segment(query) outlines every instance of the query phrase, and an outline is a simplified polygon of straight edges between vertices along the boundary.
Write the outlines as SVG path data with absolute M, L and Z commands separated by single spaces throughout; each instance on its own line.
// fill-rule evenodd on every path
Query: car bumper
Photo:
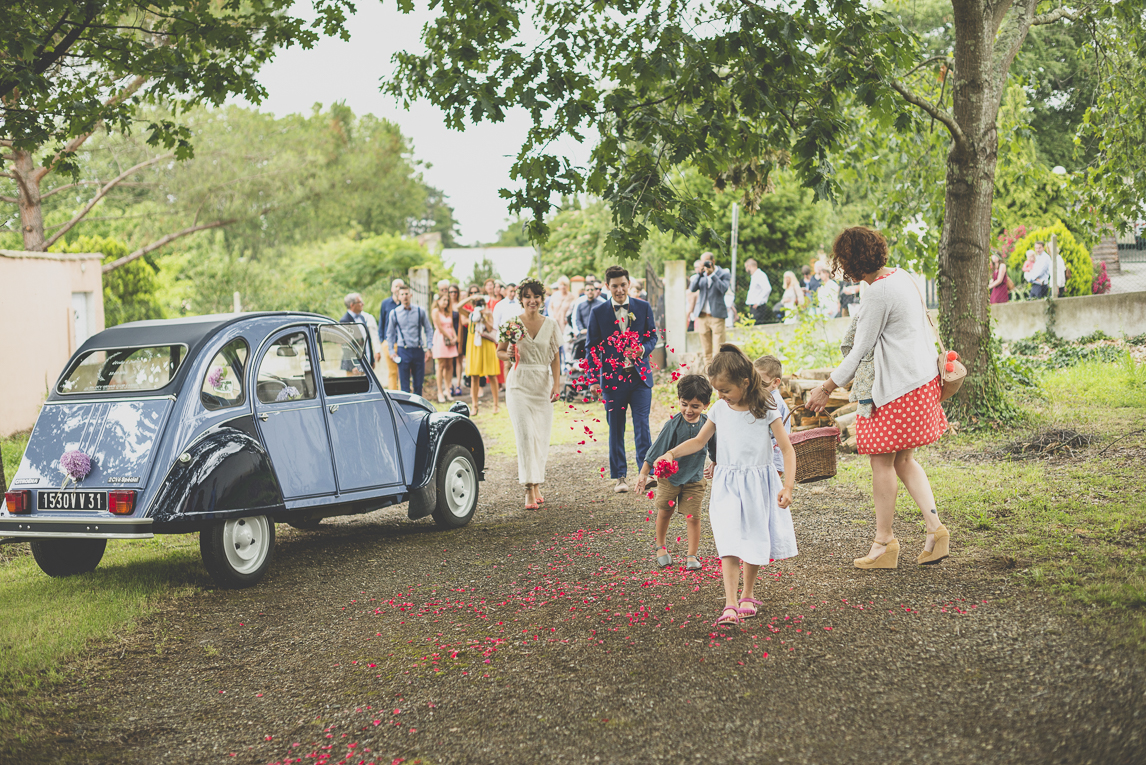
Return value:
M 20 518 L 9 516 L 0 519 L 0 537 L 56 538 L 144 539 L 153 537 L 152 526 L 152 519 L 148 518 Z

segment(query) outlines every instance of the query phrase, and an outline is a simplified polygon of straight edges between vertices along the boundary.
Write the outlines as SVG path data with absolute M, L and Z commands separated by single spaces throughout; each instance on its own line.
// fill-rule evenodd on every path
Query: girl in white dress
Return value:
M 545 297 L 545 288 L 538 280 L 528 279 L 519 284 L 518 293 L 524 312 L 518 317 L 526 331 L 516 344 L 516 361 L 513 347 L 507 342 L 499 342 L 497 354 L 500 359 L 513 365 L 506 379 L 506 401 L 515 436 L 519 470 L 519 481 L 525 488 L 525 508 L 536 509 L 543 500 L 539 487 L 544 480 L 553 419 L 553 404 L 560 394 L 560 372 L 558 351 L 561 341 L 559 326 L 556 321 L 540 314 Z
M 719 433 L 709 508 L 710 521 L 717 550 L 721 561 L 726 603 L 716 625 L 732 624 L 756 615 L 760 601 L 754 598 L 754 587 L 760 566 L 798 554 L 790 507 L 795 475 L 795 453 L 776 408 L 776 404 L 750 360 L 735 344 L 722 344 L 708 369 L 709 377 L 721 399 L 707 411 L 708 419 L 697 436 L 675 447 L 661 458 L 671 460 L 700 451 L 715 433 Z M 784 458 L 784 479 L 782 485 L 774 463 L 769 429 Z M 739 592 L 741 562 L 744 569 L 743 589 Z

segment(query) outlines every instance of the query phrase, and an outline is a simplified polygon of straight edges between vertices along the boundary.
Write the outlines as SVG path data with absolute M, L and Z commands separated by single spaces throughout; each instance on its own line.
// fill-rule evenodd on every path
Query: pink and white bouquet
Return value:
M 499 342 L 505 342 L 511 345 L 516 345 L 525 333 L 525 327 L 519 318 L 515 317 L 508 320 L 501 325 L 498 336 Z

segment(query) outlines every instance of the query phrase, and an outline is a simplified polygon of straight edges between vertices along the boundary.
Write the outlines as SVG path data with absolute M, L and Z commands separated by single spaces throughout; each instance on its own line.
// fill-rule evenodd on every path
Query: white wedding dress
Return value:
M 547 317 L 535 337 L 530 337 L 528 330 L 518 342 L 517 347 L 520 360 L 509 372 L 506 379 L 506 401 L 515 436 L 519 470 L 519 483 L 524 484 L 539 484 L 544 482 L 553 418 L 553 404 L 549 398 L 554 384 L 551 365 L 560 345 L 559 329 L 556 321 Z

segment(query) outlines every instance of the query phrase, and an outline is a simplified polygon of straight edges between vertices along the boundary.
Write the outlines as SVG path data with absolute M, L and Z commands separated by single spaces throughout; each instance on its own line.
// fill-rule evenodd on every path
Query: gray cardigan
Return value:
M 853 345 L 847 356 L 830 377 L 838 387 L 852 380 L 861 361 L 869 352 L 874 350 L 875 379 L 872 391 L 873 404 L 878 408 L 927 383 L 938 376 L 936 345 L 920 294 L 911 276 L 901 270 L 897 270 L 874 283 L 864 292 Z

